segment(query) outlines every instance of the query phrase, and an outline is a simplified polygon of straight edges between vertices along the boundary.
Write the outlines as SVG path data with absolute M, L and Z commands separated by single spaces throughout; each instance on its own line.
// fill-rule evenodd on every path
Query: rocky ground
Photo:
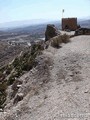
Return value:
M 18 91 L 15 96 L 16 97 L 12 97 L 13 89 L 12 91 L 12 86 L 9 87 L 7 91 L 8 95 L 8 100 L 7 98 L 6 104 L 5 111 L 0 113 L 0 120 L 90 120 L 90 35 L 86 36 L 82 35 L 84 36 L 79 36 L 71 38 L 71 42 L 66 44 L 62 44 L 60 49 L 58 49 L 50 47 L 46 50 L 44 50 L 42 55 L 36 59 L 40 62 L 38 62 L 38 66 L 34 68 L 30 71 L 22 76 L 19 80 L 20 82 L 21 80 L 21 84 L 19 87 Z M 19 102 L 15 99 L 18 95 L 22 95 L 23 99 Z

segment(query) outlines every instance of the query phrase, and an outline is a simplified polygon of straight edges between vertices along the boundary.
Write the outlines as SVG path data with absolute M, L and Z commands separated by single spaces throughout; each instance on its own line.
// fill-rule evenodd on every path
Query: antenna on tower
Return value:
M 62 17 L 63 19 L 64 11 L 66 10 L 62 9 Z

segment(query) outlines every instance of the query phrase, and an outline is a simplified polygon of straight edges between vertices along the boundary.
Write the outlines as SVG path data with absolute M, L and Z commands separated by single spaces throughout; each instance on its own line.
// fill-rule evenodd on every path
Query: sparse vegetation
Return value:
M 35 60 L 36 56 L 40 54 L 41 49 L 42 49 L 40 45 L 37 44 L 36 46 L 36 44 L 31 47 L 31 51 L 29 51 L 25 52 L 22 56 L 15 58 L 14 63 L 13 61 L 12 65 L 14 69 L 13 73 L 11 74 L 8 80 L 8 85 L 14 84 L 12 83 L 16 80 L 14 79 L 20 77 L 23 73 L 24 71 L 28 71 L 34 67 L 35 65 L 36 67 L 36 61 Z
M 51 41 L 51 46 L 56 47 L 54 48 L 59 48 L 61 43 L 66 43 L 70 42 L 70 38 L 69 35 L 65 34 L 64 35 L 60 35 L 52 38 Z
M 61 38 L 59 37 L 61 36 L 57 36 L 51 39 L 51 46 L 56 47 L 54 48 L 59 48 Z
M 3 108 L 5 106 L 3 105 L 6 100 L 6 94 L 7 96 L 6 92 L 7 86 L 7 82 L 0 82 L 0 108 Z
M 12 73 L 9 78 L 8 81 L 8 85 L 12 85 L 15 80 L 16 74 Z
M 13 69 L 13 66 L 11 65 L 7 65 L 6 68 L 6 75 L 9 75 Z
M 70 42 L 70 36 L 66 34 L 64 34 L 61 36 L 62 42 L 62 43 L 66 43 Z
M 41 54 L 41 50 L 43 50 L 43 46 L 40 44 L 34 44 L 31 48 L 31 49 L 26 52 L 25 52 L 20 56 L 15 58 L 15 60 L 10 64 L 6 66 L 1 69 L 0 70 L 0 107 L 1 109 L 6 99 L 6 90 L 8 86 L 13 84 L 15 80 L 19 78 L 22 74 L 24 74 L 25 71 L 29 71 L 31 69 L 35 66 L 37 65 L 37 63 L 35 59 L 37 56 Z

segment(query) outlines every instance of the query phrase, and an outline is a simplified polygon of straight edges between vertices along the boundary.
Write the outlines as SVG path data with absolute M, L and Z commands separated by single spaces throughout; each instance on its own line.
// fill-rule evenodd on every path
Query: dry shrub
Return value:
M 51 45 L 52 47 L 59 48 L 61 43 L 66 43 L 70 42 L 70 36 L 66 34 L 62 34 L 64 35 L 59 35 L 55 37 L 54 36 L 51 40 Z
M 66 43 L 70 42 L 70 36 L 66 34 L 64 34 L 61 36 L 62 42 L 62 43 Z
M 57 37 L 53 37 L 51 40 L 51 45 L 52 47 L 59 48 L 60 47 L 60 43 L 62 43 L 61 36 L 55 36 Z

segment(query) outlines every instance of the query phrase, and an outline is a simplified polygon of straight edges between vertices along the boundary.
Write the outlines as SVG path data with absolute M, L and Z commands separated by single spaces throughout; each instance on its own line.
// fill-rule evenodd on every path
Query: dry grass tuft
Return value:
M 62 43 L 66 43 L 70 42 L 70 36 L 66 34 L 64 34 L 61 36 L 62 42 Z
M 66 43 L 70 42 L 70 36 L 66 34 L 62 35 L 60 35 L 52 38 L 51 41 L 51 46 L 57 48 L 59 48 L 61 43 Z
M 60 36 L 55 36 L 57 37 L 53 37 L 51 40 L 51 46 L 57 48 L 59 48 L 60 43 L 61 39 Z

